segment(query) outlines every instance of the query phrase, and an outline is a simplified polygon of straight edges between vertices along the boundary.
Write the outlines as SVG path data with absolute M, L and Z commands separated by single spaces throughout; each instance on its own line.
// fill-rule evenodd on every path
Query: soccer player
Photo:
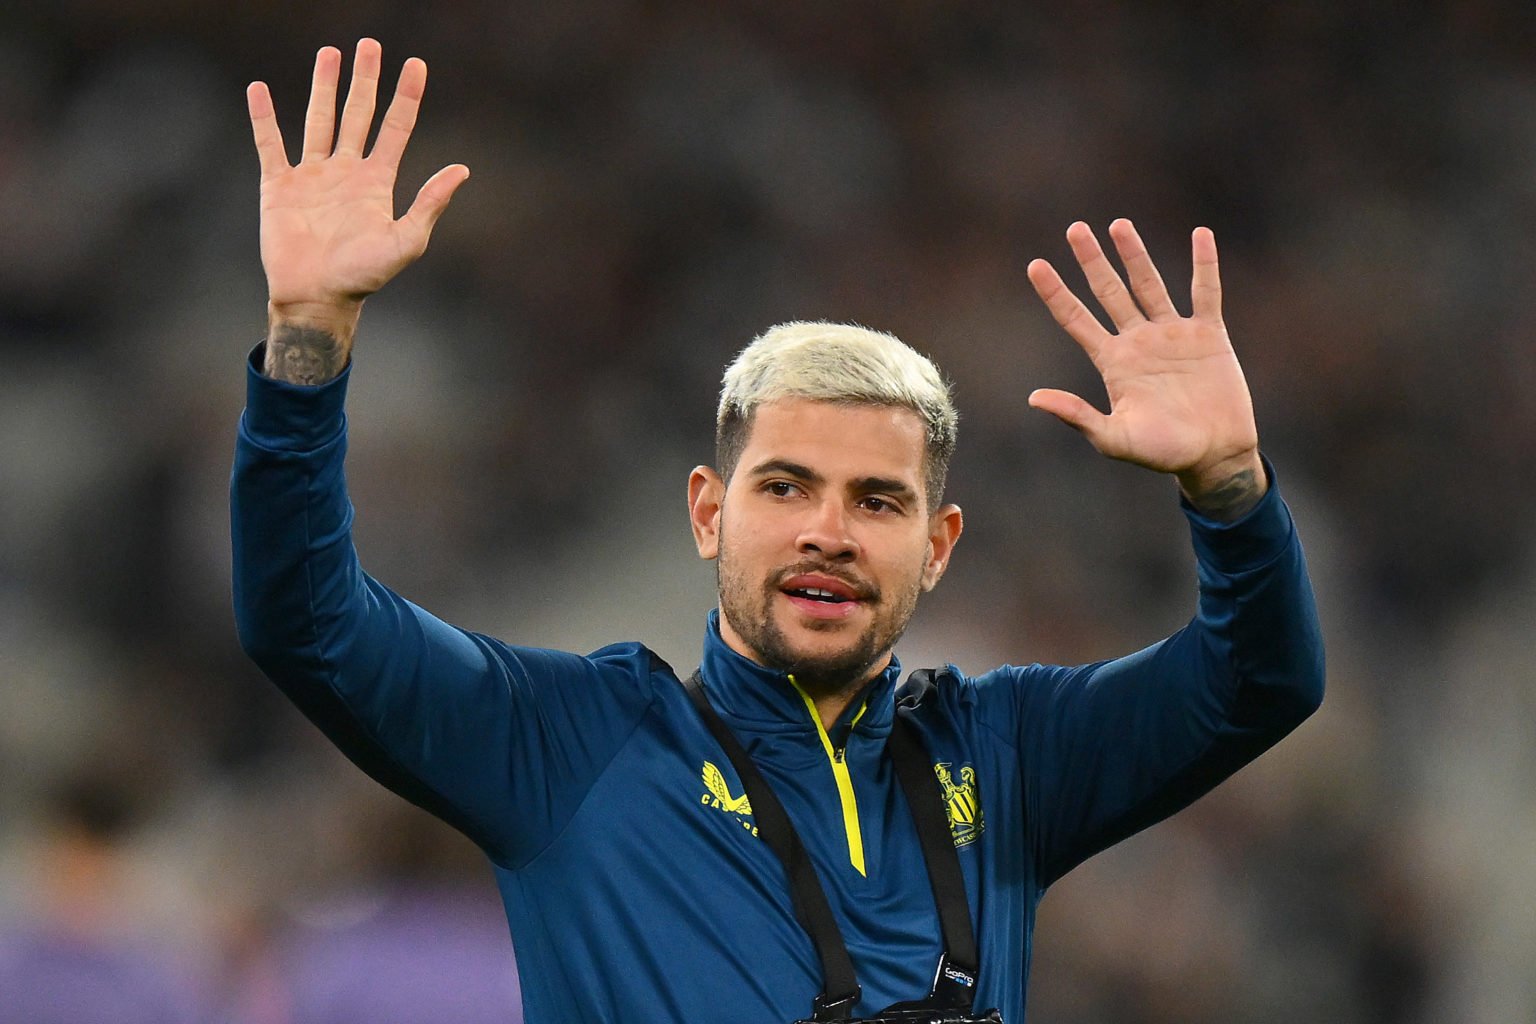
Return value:
M 367 773 L 466 833 L 490 858 L 512 930 L 528 1020 L 761 1024 L 868 1017 L 919 1000 L 935 1018 L 997 1010 L 1012 1024 L 1022 1021 L 1034 910 L 1046 886 L 1088 856 L 1186 805 L 1283 737 L 1321 702 L 1322 644 L 1301 548 L 1259 447 L 1249 394 L 1223 325 L 1215 237 L 1205 228 L 1193 232 L 1192 316 L 1181 316 L 1132 225 L 1110 225 L 1128 287 L 1083 223 L 1067 231 L 1074 255 L 1115 329 L 1106 330 L 1042 260 L 1027 271 L 1045 305 L 1103 375 L 1110 413 L 1064 391 L 1037 390 L 1028 401 L 1077 428 L 1102 453 L 1176 478 L 1201 583 L 1193 619 L 1176 634 L 1126 657 L 1078 667 L 1007 666 L 970 678 L 951 666 L 903 678 L 893 650 L 923 593 L 941 581 L 962 533 L 962 512 L 942 495 L 957 420 L 947 387 L 932 363 L 889 335 L 839 324 L 795 323 L 767 330 L 726 369 L 718 415 L 715 466 L 695 468 L 687 483 L 691 528 L 701 557 L 717 561 L 719 603 L 706 622 L 700 668 L 689 682 L 639 643 L 619 643 L 585 656 L 518 645 L 451 627 L 364 573 L 351 543 L 343 406 L 362 301 L 425 251 L 431 228 L 469 172 L 453 164 L 432 175 L 402 218 L 391 207 L 397 167 L 415 122 L 427 68 L 407 60 L 371 152 L 364 153 L 382 63 L 378 44 L 362 40 L 338 125 L 339 51 L 319 51 L 298 163 L 289 164 L 266 86 L 253 83 L 247 97 L 261 168 L 261 249 L 270 291 L 270 333 L 251 358 L 233 482 L 236 613 L 243 645 L 274 682 Z

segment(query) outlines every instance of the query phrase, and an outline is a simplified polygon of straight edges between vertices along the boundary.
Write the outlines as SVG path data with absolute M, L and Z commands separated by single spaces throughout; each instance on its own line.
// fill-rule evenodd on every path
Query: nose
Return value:
M 828 499 L 818 502 L 808 511 L 797 539 L 797 550 L 803 554 L 816 554 L 829 561 L 846 563 L 856 561 L 860 553 L 860 547 L 851 530 L 849 516 L 842 502 Z

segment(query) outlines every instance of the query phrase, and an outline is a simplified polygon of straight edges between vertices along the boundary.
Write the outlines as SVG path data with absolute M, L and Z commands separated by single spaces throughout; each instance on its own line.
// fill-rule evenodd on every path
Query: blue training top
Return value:
M 490 857 L 510 922 L 527 1020 L 541 1024 L 785 1024 L 807 1016 L 823 981 L 812 943 L 795 918 L 785 873 L 756 828 L 741 782 L 669 667 L 638 643 L 616 644 L 587 656 L 516 646 L 446 624 L 364 574 L 352 546 L 344 471 L 346 374 L 320 387 L 285 385 L 258 373 L 259 349 L 248 368 L 248 402 L 239 433 L 232 487 L 236 619 L 245 650 L 302 711 L 369 775 L 468 834 Z M 976 1008 L 998 1007 L 1009 1024 L 1022 1024 L 1035 908 L 1047 886 L 1088 856 L 1183 807 L 1283 737 L 1322 701 L 1323 646 L 1300 544 L 1275 487 L 1239 522 L 1219 525 L 1186 507 L 1200 576 L 1197 616 L 1179 633 L 1128 657 L 1079 667 L 1005 666 L 973 678 L 948 667 L 924 696 L 916 717 L 946 794 L 981 954 Z M 910 813 L 883 748 L 901 686 L 896 660 L 829 731 L 786 674 L 761 667 L 727 647 L 711 612 L 700 665 L 708 694 L 789 812 L 814 862 L 864 988 L 859 1015 L 928 993 L 941 947 L 937 915 Z

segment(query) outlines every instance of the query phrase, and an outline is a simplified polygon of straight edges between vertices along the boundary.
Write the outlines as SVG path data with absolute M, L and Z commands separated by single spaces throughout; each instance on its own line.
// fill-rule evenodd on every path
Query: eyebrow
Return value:
M 819 485 L 826 482 L 825 477 L 809 467 L 781 458 L 771 458 L 753 467 L 749 474 L 755 477 L 781 474 Z M 898 479 L 872 476 L 855 479 L 851 485 L 858 494 L 885 493 L 903 500 L 916 500 L 917 491 L 904 481 Z
M 798 478 L 808 482 L 820 484 L 825 482 L 825 477 L 808 467 L 785 459 L 777 458 L 771 458 L 755 466 L 751 471 L 751 476 L 762 476 L 776 474 L 781 474 Z
M 866 477 L 855 481 L 855 485 L 859 493 L 884 493 L 905 501 L 915 501 L 917 497 L 917 491 L 903 481 L 892 478 Z

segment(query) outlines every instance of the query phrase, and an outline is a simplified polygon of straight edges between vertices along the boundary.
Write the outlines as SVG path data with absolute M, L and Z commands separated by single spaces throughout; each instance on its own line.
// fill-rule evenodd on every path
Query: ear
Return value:
M 699 554 L 702 559 L 711 560 L 718 556 L 720 516 L 725 490 L 725 484 L 717 472 L 709 467 L 700 465 L 694 468 L 690 474 L 688 485 L 688 498 L 691 527 Z
M 930 591 L 935 587 L 947 568 L 955 545 L 960 537 L 963 527 L 962 510 L 956 505 L 948 503 L 935 512 L 930 519 L 928 545 L 928 558 L 924 568 L 921 584 L 924 591 Z

